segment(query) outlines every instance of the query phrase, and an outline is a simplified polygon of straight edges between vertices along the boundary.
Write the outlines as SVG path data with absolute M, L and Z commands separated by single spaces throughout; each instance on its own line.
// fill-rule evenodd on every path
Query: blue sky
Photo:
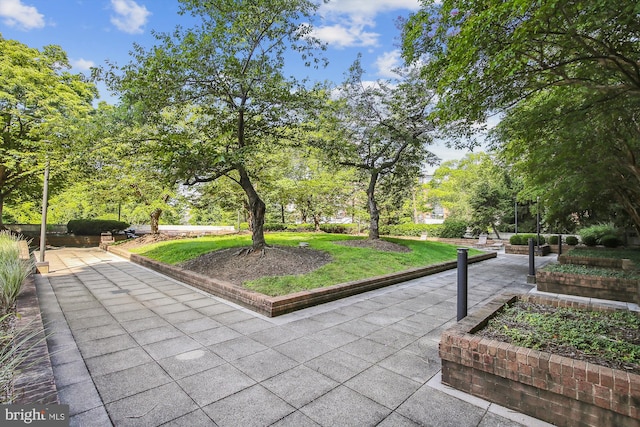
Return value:
M 39 49 L 48 44 L 60 45 L 66 52 L 73 67 L 72 71 L 87 73 L 90 67 L 105 65 L 107 60 L 123 65 L 130 61 L 129 53 L 135 42 L 149 48 L 157 43 L 150 31 L 170 32 L 179 24 L 185 27 L 190 27 L 190 17 L 178 15 L 179 0 L 0 0 L 0 34 L 6 39 L 13 39 Z M 308 77 L 312 80 L 328 80 L 338 83 L 342 81 L 345 73 L 358 54 L 362 54 L 362 64 L 367 72 L 366 79 L 373 80 L 390 77 L 394 66 L 402 64 L 399 52 L 399 31 L 396 26 L 397 17 L 405 17 L 419 8 L 419 0 L 333 0 L 320 7 L 318 19 L 315 24 L 317 36 L 327 43 L 329 66 L 325 69 L 318 71 L 293 67 L 303 73 L 299 78 Z M 433 147 L 436 154 L 445 159 L 462 157 L 464 153 Z M 101 97 L 108 102 L 118 102 L 107 93 L 104 86 L 99 84 Z

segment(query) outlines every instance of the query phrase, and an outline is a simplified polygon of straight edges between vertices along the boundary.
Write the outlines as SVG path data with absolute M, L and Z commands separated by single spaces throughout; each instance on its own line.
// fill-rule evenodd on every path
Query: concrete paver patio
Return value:
M 547 425 L 542 422 L 465 395 L 440 384 L 438 346 L 440 333 L 456 321 L 456 270 L 451 270 L 275 318 L 267 318 L 97 249 L 64 248 L 47 251 L 50 273 L 35 278 L 43 317 L 51 336 L 48 341 L 60 402 L 70 405 L 71 425 L 84 426 L 128 425 L 223 426 L 457 426 L 494 426 Z M 469 307 L 481 305 L 503 290 L 527 292 L 528 257 L 500 254 L 498 258 L 469 266 Z

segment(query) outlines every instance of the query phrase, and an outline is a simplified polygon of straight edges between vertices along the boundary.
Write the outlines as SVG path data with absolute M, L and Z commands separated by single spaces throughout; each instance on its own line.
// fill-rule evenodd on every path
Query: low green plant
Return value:
M 497 316 L 490 320 L 486 328 L 487 333 L 514 344 L 538 350 L 557 349 L 577 350 L 590 357 L 595 357 L 625 365 L 631 364 L 640 365 L 640 344 L 637 337 L 629 339 L 627 333 L 640 330 L 640 317 L 629 311 L 607 311 L 585 310 L 573 308 L 559 308 L 519 301 L 503 309 Z
M 559 236 L 555 235 L 551 235 L 549 238 L 549 244 L 554 245 L 558 245 L 559 240 Z
M 425 234 L 430 237 L 441 237 L 442 232 L 444 229 L 444 225 L 437 224 L 404 223 L 405 224 L 389 225 L 380 226 L 380 234 L 384 235 L 417 237 Z
M 567 264 L 553 263 L 547 265 L 540 270 L 544 271 L 582 275 L 602 277 L 608 277 L 635 280 L 640 280 L 640 274 L 636 272 L 632 271 L 588 266 L 576 264 Z
M 468 226 L 466 222 L 462 220 L 452 219 L 447 218 L 443 222 L 439 237 L 444 238 L 463 238 L 467 230 Z
M 14 325 L 15 321 L 15 314 L 8 313 L 0 316 L 0 404 L 10 404 L 14 402 L 15 397 L 13 387 L 14 380 L 17 374 L 22 370 L 28 369 L 38 363 L 42 357 L 32 357 L 31 362 L 26 362 L 36 346 L 46 340 L 46 336 L 42 335 L 37 328 L 32 328 L 30 323 L 21 328 L 16 329 Z
M 600 242 L 602 245 L 608 248 L 615 248 L 621 245 L 621 242 L 617 235 L 606 235 L 602 237 L 601 236 Z
M 534 241 L 534 244 L 537 244 L 538 238 L 538 234 L 528 233 L 526 234 L 516 234 L 511 236 L 509 240 L 511 245 L 528 245 L 528 241 L 531 237 Z M 540 235 L 540 245 L 544 245 L 546 242 L 545 236 Z
M 568 236 L 565 238 L 565 242 L 569 245 L 574 246 L 578 244 L 579 242 L 577 237 L 573 236 Z
M 602 243 L 602 238 L 606 236 L 618 236 L 619 232 L 615 226 L 611 224 L 600 224 L 587 227 L 582 229 L 578 231 L 581 240 L 585 245 L 590 246 L 595 246 Z M 608 242 L 611 242 L 610 238 Z
M 20 259 L 19 241 L 24 237 L 15 235 L 5 231 L 0 233 L 0 315 L 7 313 L 13 306 L 22 288 L 23 283 L 33 269 L 33 265 L 30 259 Z
M 67 227 L 68 232 L 77 235 L 87 235 L 98 236 L 102 233 L 109 232 L 117 232 L 122 231 L 128 228 L 129 224 L 125 222 L 115 220 L 93 219 L 79 219 L 77 220 L 72 220 L 68 222 Z

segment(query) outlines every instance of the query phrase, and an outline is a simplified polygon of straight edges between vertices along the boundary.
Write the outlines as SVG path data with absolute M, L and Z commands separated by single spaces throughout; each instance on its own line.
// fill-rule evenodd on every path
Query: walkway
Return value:
M 86 426 L 130 425 L 217 426 L 456 426 L 493 426 L 546 425 L 539 421 L 454 391 L 439 382 L 438 341 L 441 332 L 456 321 L 456 270 L 449 271 L 271 319 L 256 314 L 97 249 L 66 249 L 48 250 L 50 274 L 36 277 L 43 317 L 51 334 L 49 344 L 60 402 L 70 405 L 71 425 Z M 469 307 L 481 304 L 504 290 L 526 292 L 532 287 L 526 283 L 528 257 L 500 254 L 498 258 L 469 266 Z

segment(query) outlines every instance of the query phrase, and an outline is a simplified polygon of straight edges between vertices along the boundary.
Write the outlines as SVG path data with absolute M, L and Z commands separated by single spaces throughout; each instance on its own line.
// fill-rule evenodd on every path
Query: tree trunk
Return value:
M 367 189 L 368 205 L 369 212 L 370 216 L 370 221 L 369 234 L 368 238 L 371 240 L 379 239 L 379 212 L 375 198 L 375 187 L 377 182 L 378 174 L 376 171 L 371 174 L 369 185 Z
M 316 214 L 314 214 L 313 217 L 315 227 L 315 231 L 318 232 L 320 232 L 320 215 Z
M 157 208 L 152 211 L 150 215 L 151 221 L 151 233 L 155 235 L 159 234 L 159 220 L 162 213 L 162 209 L 158 208 Z
M 4 200 L 4 196 L 2 195 L 0 195 L 0 230 L 5 230 L 7 229 L 4 224 L 3 221 L 3 214 Z
M 264 225 L 266 206 L 255 190 L 245 169 L 241 166 L 237 168 L 240 175 L 240 184 L 247 196 L 250 214 L 250 226 L 252 233 L 252 250 L 262 250 L 266 245 L 264 234 Z
M 493 230 L 495 234 L 497 239 L 499 240 L 501 239 L 496 226 L 495 223 L 492 222 L 491 225 Z
M 286 223 L 285 216 L 285 207 L 283 202 L 281 205 L 281 220 L 282 224 L 284 224 Z

